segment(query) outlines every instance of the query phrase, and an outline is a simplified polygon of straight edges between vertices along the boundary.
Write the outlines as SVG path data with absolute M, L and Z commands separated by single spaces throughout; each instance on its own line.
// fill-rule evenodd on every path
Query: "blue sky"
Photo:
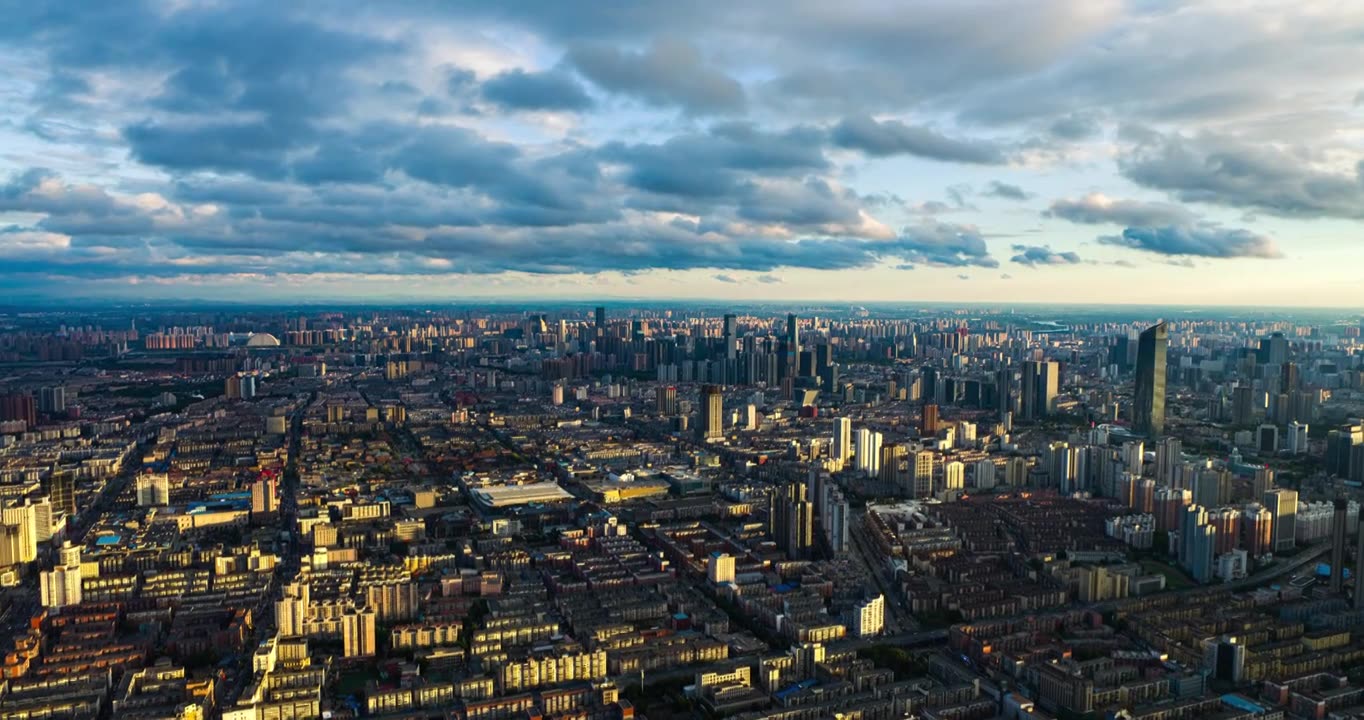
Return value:
M 560 0 L 338 3 L 173 2 L 53 3 L 0 2 L 0 298 L 413 299 L 538 296 L 1320 305 L 1363 306 L 1364 6 L 1350 3 L 1161 2 L 1156 0 L 889 2 L 850 1 L 577 3 Z

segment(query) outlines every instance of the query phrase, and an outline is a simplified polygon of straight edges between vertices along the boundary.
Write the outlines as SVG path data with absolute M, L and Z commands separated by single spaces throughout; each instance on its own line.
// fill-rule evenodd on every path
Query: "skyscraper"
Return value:
M 1347 523 L 1348 501 L 1343 497 L 1337 497 L 1334 501 L 1333 512 L 1330 590 L 1333 594 L 1339 594 L 1343 589 Z
M 929 450 L 921 450 L 914 454 L 913 481 L 913 497 L 918 498 L 930 497 L 933 493 L 934 453 Z
M 851 420 L 847 418 L 835 418 L 834 423 L 834 431 L 832 452 L 834 460 L 841 464 L 845 462 L 852 454 Z
M 1297 491 L 1280 488 L 1269 491 L 1264 495 L 1263 504 L 1273 517 L 1273 542 L 1270 552 L 1290 552 L 1295 546 L 1296 518 L 1298 498 Z
M 1059 364 L 1048 361 L 1025 361 L 1022 373 L 1021 414 L 1024 420 L 1037 420 L 1052 414 L 1055 410 L 1057 393 L 1059 386 Z
M 783 487 L 774 491 L 769 502 L 769 523 L 770 533 L 778 546 L 793 558 L 801 558 L 807 556 L 813 544 L 814 512 L 813 503 L 808 499 L 807 486 L 800 483 L 790 483 Z
M 788 376 L 797 376 L 799 367 L 800 345 L 798 330 L 798 317 L 792 313 L 787 315 L 786 326 L 786 331 L 784 339 L 786 370 Z
M 1133 424 L 1136 431 L 1153 437 L 1161 435 L 1164 431 L 1166 388 L 1166 361 L 1168 341 L 1167 323 L 1161 322 L 1142 332 L 1139 337 L 1134 391 Z
M 735 314 L 730 313 L 723 316 L 723 326 L 722 335 L 725 348 L 725 357 L 728 359 L 735 359 L 737 355 L 737 318 Z
M 723 438 L 723 397 L 721 388 L 717 385 L 706 385 L 702 388 L 700 408 L 700 416 L 697 428 L 697 432 L 702 442 L 707 442 Z

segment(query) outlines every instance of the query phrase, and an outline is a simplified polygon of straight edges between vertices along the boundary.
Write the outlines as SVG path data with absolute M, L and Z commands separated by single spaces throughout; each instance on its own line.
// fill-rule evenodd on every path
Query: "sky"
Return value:
M 365 2 L 0 1 L 0 301 L 86 298 L 275 301 L 392 301 L 503 297 L 1208 304 L 1364 308 L 1364 2 L 1019 1 L 635 0 L 625 3 L 549 0 Z

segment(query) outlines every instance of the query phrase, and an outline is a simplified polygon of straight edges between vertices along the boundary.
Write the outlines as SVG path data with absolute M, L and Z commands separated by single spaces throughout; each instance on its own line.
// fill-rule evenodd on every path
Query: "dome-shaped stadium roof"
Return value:
M 281 345 L 280 341 L 276 337 L 269 333 L 255 333 L 250 336 L 246 344 L 249 347 L 277 347 Z

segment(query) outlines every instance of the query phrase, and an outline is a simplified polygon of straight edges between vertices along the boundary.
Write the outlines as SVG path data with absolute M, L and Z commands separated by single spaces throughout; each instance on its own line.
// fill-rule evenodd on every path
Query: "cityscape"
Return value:
M 1358 510 L 1364 494 L 1364 316 L 1308 311 L 1249 321 L 1228 312 L 1163 319 L 1120 308 L 752 307 L 600 305 L 297 309 L 266 307 L 12 311 L 0 316 L 0 597 L 6 629 L 0 714 L 7 718 L 523 718 L 1326 718 L 1364 713 L 1364 539 Z
M 1364 720 L 1364 2 L 1264 0 L 290 0 L 0 0 L 0 720 Z

